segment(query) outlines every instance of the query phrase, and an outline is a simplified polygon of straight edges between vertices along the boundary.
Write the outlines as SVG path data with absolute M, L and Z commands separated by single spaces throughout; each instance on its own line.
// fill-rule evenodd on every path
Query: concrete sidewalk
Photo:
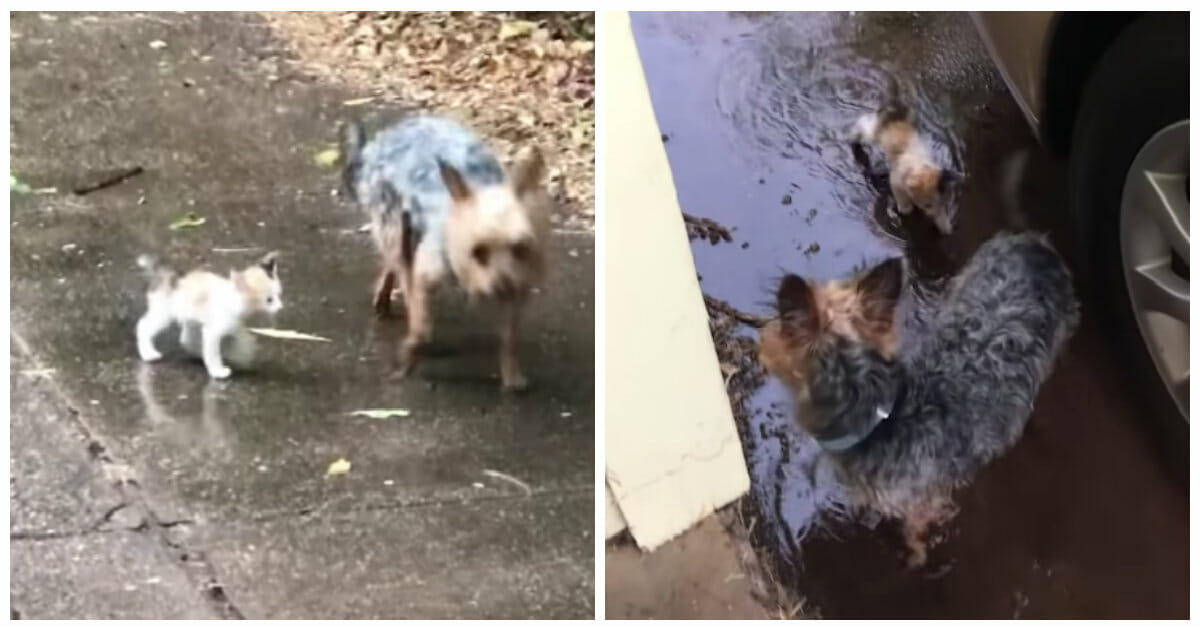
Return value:
M 58 194 L 11 195 L 13 375 L 11 503 L 12 609 L 23 617 L 194 618 L 592 617 L 594 585 L 593 238 L 586 234 L 556 234 L 557 269 L 528 312 L 523 356 L 534 390 L 524 397 L 501 397 L 495 375 L 494 324 L 449 291 L 442 297 L 434 355 L 412 380 L 391 382 L 386 369 L 404 323 L 375 321 L 368 302 L 375 255 L 358 216 L 330 197 L 337 175 L 314 164 L 313 156 L 331 141 L 347 95 L 291 72 L 257 15 L 165 14 L 15 15 L 11 18 L 12 172 L 35 188 L 57 186 Z M 273 325 L 328 337 L 331 343 L 261 339 L 259 368 L 223 384 L 210 384 L 200 364 L 177 360 L 146 367 L 137 360 L 132 330 L 144 304 L 134 257 L 152 251 L 184 264 L 206 263 L 219 270 L 245 265 L 255 254 L 213 249 L 280 248 L 285 309 Z M 146 170 L 121 184 L 80 197 L 65 193 L 71 186 L 132 165 Z M 356 408 L 407 407 L 412 416 L 375 421 L 346 415 Z M 167 225 L 190 211 L 206 218 L 204 226 L 171 232 Z M 354 467 L 345 477 L 325 478 L 328 463 L 344 456 Z M 494 470 L 522 481 L 527 488 L 484 472 Z

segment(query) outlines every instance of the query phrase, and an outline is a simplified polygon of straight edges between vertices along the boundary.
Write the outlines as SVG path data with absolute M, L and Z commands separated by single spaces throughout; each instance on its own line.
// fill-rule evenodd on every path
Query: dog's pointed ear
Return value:
M 897 257 L 886 260 L 859 276 L 856 285 L 861 301 L 864 314 L 870 319 L 878 319 L 891 322 L 903 288 L 904 280 L 904 268 L 902 259 Z
M 516 157 L 512 170 L 512 178 L 515 191 L 518 197 L 523 196 L 536 189 L 541 183 L 545 169 L 544 159 L 540 150 L 535 146 L 530 146 L 520 151 Z
M 279 251 L 271 251 L 265 255 L 259 260 L 258 264 L 271 278 L 276 276 Z
M 939 193 L 945 193 L 954 187 L 962 183 L 965 179 L 963 174 L 951 169 L 947 168 L 941 170 L 937 184 L 937 189 Z
M 452 199 L 457 202 L 463 202 L 471 199 L 472 193 L 459 171 L 444 161 L 438 158 L 438 165 L 440 176 Z
M 807 281 L 795 274 L 787 274 L 781 281 L 776 294 L 776 305 L 780 318 L 782 332 L 788 336 L 793 336 L 797 333 L 804 332 L 810 332 L 816 327 L 818 315 L 816 304 L 816 297 L 812 288 Z

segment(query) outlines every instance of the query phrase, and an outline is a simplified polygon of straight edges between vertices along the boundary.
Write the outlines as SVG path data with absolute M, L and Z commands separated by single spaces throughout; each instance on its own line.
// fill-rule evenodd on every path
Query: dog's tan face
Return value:
M 540 187 L 544 168 L 541 156 L 536 150 L 528 150 L 519 157 L 504 184 L 478 189 L 469 188 L 459 173 L 443 163 L 441 175 L 454 203 L 447 224 L 447 249 L 452 269 L 461 285 L 472 297 L 514 300 L 525 296 L 541 278 L 545 267 L 548 231 L 549 199 Z
M 886 357 L 894 357 L 896 350 L 894 315 L 903 284 L 903 268 L 899 258 L 888 260 L 853 278 L 817 285 L 791 273 L 782 279 L 776 294 L 778 318 L 770 321 L 760 331 L 759 357 L 765 368 L 799 395 L 807 391 L 808 373 L 811 357 L 822 344 L 839 336 L 870 345 Z

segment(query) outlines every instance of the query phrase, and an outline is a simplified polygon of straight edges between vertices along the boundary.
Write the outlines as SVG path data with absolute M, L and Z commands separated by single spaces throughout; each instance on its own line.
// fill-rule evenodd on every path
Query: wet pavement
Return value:
M 589 233 L 555 232 L 555 270 L 528 310 L 521 355 L 534 389 L 525 396 L 501 396 L 496 371 L 494 322 L 449 290 L 440 297 L 432 356 L 409 381 L 388 379 L 403 321 L 376 322 L 369 304 L 376 256 L 358 214 L 330 197 L 337 175 L 316 165 L 313 156 L 335 140 L 334 121 L 350 112 L 343 102 L 358 95 L 318 84 L 283 61 L 284 49 L 257 16 L 241 14 L 58 14 L 49 20 L 34 13 L 11 17 L 12 171 L 34 188 L 56 187 L 60 193 L 11 196 L 11 320 L 14 348 L 11 541 L 14 613 L 25 617 L 247 617 L 251 618 L 592 617 L 594 592 L 593 239 Z M 259 366 L 224 383 L 210 383 L 201 365 L 169 351 L 167 361 L 147 367 L 137 360 L 132 330 L 144 304 L 135 257 L 149 251 L 186 265 L 239 268 L 267 249 L 279 249 L 285 308 L 271 325 L 326 337 L 330 342 L 259 339 Z M 82 197 L 66 193 L 72 186 L 136 164 L 144 173 Z M 358 408 L 410 409 L 410 417 L 375 420 L 347 415 Z M 203 226 L 172 232 L 167 225 L 190 211 L 207 219 Z M 345 476 L 325 477 L 327 466 L 340 457 L 353 464 Z M 35 382 L 46 388 L 46 402 L 19 404 Z M 103 583 L 105 572 L 129 579 Z
M 785 270 L 816 278 L 844 277 L 861 264 L 905 252 L 919 279 L 902 301 L 900 322 L 908 335 L 920 334 L 910 307 L 938 288 L 982 241 L 1009 224 L 1000 211 L 999 172 L 1004 161 L 1025 148 L 1033 151 L 1020 191 L 1027 222 L 1050 233 L 1070 260 L 1075 260 L 1073 236 L 1065 227 L 1065 168 L 1037 146 L 965 14 L 719 14 L 633 14 L 634 31 L 683 212 L 730 227 L 732 243 L 692 242 L 703 292 L 746 312 L 768 314 L 775 283 Z M 1085 301 L 1083 325 L 1041 393 L 1023 440 L 957 497 L 961 509 L 923 571 L 905 570 L 898 535 L 889 524 L 844 523 L 822 517 L 839 496 L 834 483 L 811 481 L 806 473 L 817 447 L 791 420 L 786 391 L 771 379 L 750 398 L 742 432 L 760 524 L 757 538 L 807 605 L 825 617 L 1069 618 L 1074 617 L 1172 618 L 1188 616 L 1188 492 L 1186 478 L 1177 474 L 1180 452 L 1160 449 L 1158 430 L 1115 361 L 1091 304 Z M 968 181 L 956 197 L 956 233 L 944 240 L 919 216 L 897 220 L 880 201 L 877 168 L 863 170 L 843 138 L 856 117 L 877 107 L 889 73 L 906 89 L 939 160 L 967 172 Z

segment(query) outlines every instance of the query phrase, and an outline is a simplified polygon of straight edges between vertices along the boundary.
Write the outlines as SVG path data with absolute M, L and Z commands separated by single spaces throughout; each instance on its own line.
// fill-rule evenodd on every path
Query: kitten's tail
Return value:
M 157 257 L 150 254 L 142 254 L 137 257 L 136 262 L 138 266 L 142 271 L 143 275 L 149 284 L 149 290 L 153 292 L 164 286 L 173 286 L 177 278 L 177 274 L 173 270 L 161 265 Z
M 904 99 L 901 90 L 898 80 L 892 75 L 888 75 L 886 89 L 883 102 L 878 113 L 878 125 L 883 126 L 900 121 L 912 123 L 914 119 L 912 109 Z
M 365 133 L 361 120 L 344 120 L 339 129 L 340 149 L 342 160 L 341 184 L 339 190 L 339 197 L 357 202 L 357 182 L 362 164 L 362 152 L 365 145 Z

